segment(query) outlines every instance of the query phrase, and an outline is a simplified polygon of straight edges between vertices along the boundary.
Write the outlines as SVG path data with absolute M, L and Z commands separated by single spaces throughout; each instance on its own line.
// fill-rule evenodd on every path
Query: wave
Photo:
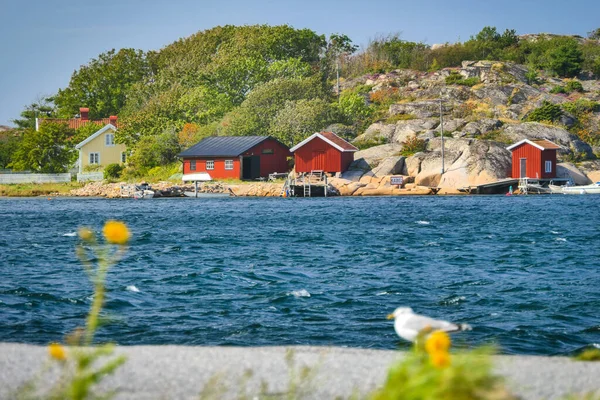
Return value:
M 126 290 L 132 292 L 137 293 L 141 291 L 136 287 L 137 286 L 132 285 L 128 285 L 126 288 Z
M 308 291 L 304 289 L 299 289 L 301 290 L 295 290 L 287 294 L 290 295 L 291 295 L 297 298 L 304 297 L 311 297 L 311 295 Z

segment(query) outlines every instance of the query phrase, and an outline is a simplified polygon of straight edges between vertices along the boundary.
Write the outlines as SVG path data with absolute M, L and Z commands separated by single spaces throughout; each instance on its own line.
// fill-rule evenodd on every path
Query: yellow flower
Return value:
M 79 236 L 82 240 L 87 241 L 91 241 L 94 237 L 94 233 L 90 229 L 86 227 L 83 227 L 79 229 Z
M 106 223 L 103 229 L 103 234 L 107 242 L 114 244 L 118 244 L 123 245 L 127 243 L 130 237 L 130 233 L 127 227 L 123 222 L 119 221 L 110 220 L 106 222 Z
M 450 356 L 448 352 L 446 351 L 440 351 L 438 352 L 430 353 L 430 361 L 432 365 L 436 368 L 444 368 L 450 365 Z
M 445 332 L 441 331 L 435 331 L 428 337 L 425 343 L 425 349 L 430 355 L 441 352 L 448 352 L 451 342 L 449 335 Z
M 67 356 L 65 348 L 61 345 L 57 343 L 54 343 L 50 344 L 48 349 L 50 357 L 51 357 L 57 360 L 62 361 L 66 360 Z

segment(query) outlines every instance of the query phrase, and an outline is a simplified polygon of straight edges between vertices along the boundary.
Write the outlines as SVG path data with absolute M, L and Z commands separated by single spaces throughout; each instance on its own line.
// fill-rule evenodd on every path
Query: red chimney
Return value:
M 110 116 L 109 119 L 109 123 L 116 127 L 117 125 L 117 118 L 119 117 L 115 116 Z
M 80 113 L 80 117 L 82 121 L 88 121 L 89 119 L 89 108 L 86 108 L 82 107 L 79 109 Z

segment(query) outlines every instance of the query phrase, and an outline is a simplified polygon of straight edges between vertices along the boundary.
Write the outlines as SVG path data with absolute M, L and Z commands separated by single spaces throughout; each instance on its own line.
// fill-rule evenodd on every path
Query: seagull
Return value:
M 438 320 L 416 314 L 413 311 L 410 307 L 398 307 L 393 313 L 388 315 L 386 319 L 395 319 L 394 328 L 397 334 L 402 338 L 408 341 L 414 342 L 420 332 L 429 330 L 430 331 L 458 332 L 463 331 L 472 330 L 471 326 L 467 324 L 457 324 L 442 320 Z

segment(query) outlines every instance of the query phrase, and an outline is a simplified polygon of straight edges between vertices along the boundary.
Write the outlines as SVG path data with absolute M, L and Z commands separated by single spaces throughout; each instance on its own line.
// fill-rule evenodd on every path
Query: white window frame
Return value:
M 115 135 L 111 133 L 107 133 L 105 136 L 105 144 L 107 147 L 111 147 L 115 146 L 114 135 L 115 137 Z
M 190 160 L 190 171 L 196 171 L 197 169 L 197 161 L 195 160 Z
M 234 160 L 225 160 L 225 170 L 233 170 L 234 168 Z
M 206 160 L 206 170 L 214 170 L 215 165 L 215 161 L 213 160 Z
M 552 171 L 552 161 L 548 161 L 550 160 L 546 161 L 545 162 L 545 172 L 547 173 L 551 173 Z
M 88 160 L 90 165 L 99 165 L 100 163 L 100 153 L 96 152 L 91 152 L 93 153 L 89 153 Z

